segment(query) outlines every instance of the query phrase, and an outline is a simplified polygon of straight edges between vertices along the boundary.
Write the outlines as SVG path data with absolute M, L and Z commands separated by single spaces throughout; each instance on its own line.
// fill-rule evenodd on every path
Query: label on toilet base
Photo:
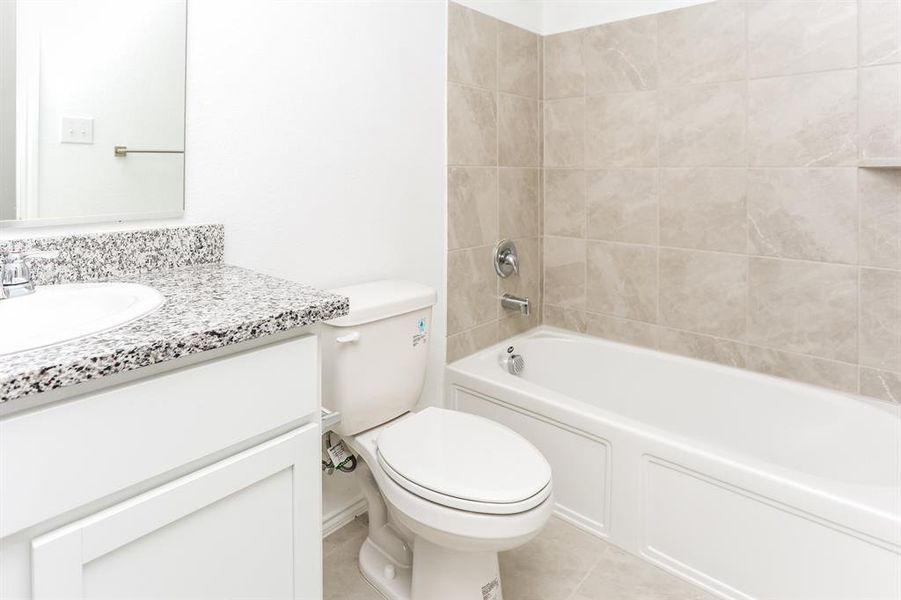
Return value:
M 338 467 L 351 457 L 351 454 L 345 445 L 343 441 L 339 441 L 338 443 L 328 448 L 327 447 L 327 452 L 334 467 Z
M 495 578 L 481 588 L 482 594 L 482 600 L 500 600 L 500 584 L 498 578 Z

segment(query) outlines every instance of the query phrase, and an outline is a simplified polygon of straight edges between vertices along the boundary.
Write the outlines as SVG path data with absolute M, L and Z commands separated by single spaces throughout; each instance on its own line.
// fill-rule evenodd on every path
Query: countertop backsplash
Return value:
M 103 232 L 0 240 L 0 252 L 21 249 L 56 250 L 60 252 L 59 258 L 33 260 L 29 263 L 35 283 L 39 285 L 56 284 L 78 281 L 99 281 L 137 275 L 158 270 L 222 262 L 224 250 L 224 226 L 219 224 L 202 224 L 123 231 Z

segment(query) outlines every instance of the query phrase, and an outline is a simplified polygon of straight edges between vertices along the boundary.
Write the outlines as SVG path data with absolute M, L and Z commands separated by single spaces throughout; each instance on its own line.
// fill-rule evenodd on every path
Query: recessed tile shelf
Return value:
M 858 166 L 862 168 L 901 168 L 901 157 L 891 157 L 889 158 L 868 158 L 859 160 Z

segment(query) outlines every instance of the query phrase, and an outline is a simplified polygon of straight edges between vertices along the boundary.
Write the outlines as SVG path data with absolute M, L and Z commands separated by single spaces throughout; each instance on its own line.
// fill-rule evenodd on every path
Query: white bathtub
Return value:
M 775 600 L 896 600 L 901 597 L 901 407 L 753 373 L 543 327 L 447 366 L 448 406 L 495 419 L 526 436 L 545 454 L 552 466 L 559 516 L 723 597 Z M 525 358 L 526 368 L 519 377 L 502 370 L 497 358 L 510 344 Z

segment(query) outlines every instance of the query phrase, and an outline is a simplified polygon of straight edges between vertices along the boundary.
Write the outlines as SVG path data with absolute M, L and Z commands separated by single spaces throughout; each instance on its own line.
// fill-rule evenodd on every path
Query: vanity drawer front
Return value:
M 319 418 L 319 356 L 316 336 L 305 336 L 229 355 L 84 396 L 77 399 L 0 421 L 0 538 L 245 441 L 291 423 Z

